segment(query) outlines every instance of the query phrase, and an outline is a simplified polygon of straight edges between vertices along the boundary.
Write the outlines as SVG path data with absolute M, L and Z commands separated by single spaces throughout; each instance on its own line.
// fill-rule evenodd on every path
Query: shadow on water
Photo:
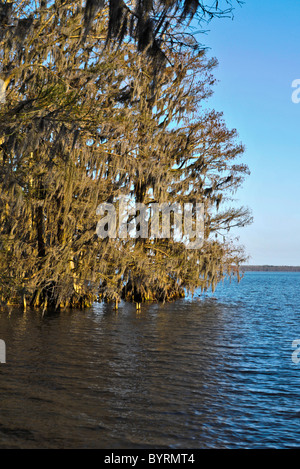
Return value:
M 115 312 L 111 305 L 102 304 L 85 311 L 75 310 L 41 316 L 37 311 L 3 313 L 0 317 L 0 338 L 6 341 L 8 363 L 0 365 L 0 448 L 179 448 L 296 447 L 300 437 L 299 412 L 299 368 L 291 360 L 291 341 L 300 337 L 299 317 L 300 313 L 299 286 L 300 275 L 284 278 L 285 291 L 278 288 L 283 279 L 275 276 L 258 276 L 251 274 L 239 285 L 223 284 L 215 294 L 181 300 L 175 303 L 144 306 L 138 315 L 133 305 L 121 303 L 119 311 Z

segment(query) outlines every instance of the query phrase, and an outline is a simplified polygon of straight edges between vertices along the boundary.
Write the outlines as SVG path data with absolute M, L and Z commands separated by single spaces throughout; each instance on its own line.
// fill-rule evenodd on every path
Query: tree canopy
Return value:
M 121 48 L 107 47 L 107 38 L 110 33 L 110 14 L 106 8 L 94 14 L 83 42 L 82 26 L 86 21 L 86 8 L 76 2 L 18 2 L 2 4 L 1 57 L 5 102 L 0 105 L 0 294 L 3 304 L 14 303 L 46 308 L 90 305 L 94 300 L 162 301 L 179 298 L 187 290 L 212 288 L 245 259 L 242 249 L 226 239 L 226 233 L 234 226 L 243 226 L 251 221 L 248 209 L 231 206 L 231 197 L 249 172 L 246 166 L 236 162 L 245 149 L 237 140 L 237 131 L 227 129 L 221 113 L 207 110 L 205 105 L 214 84 L 213 71 L 217 60 L 207 58 L 203 52 L 177 45 L 167 51 L 169 60 L 155 77 L 151 73 L 147 51 L 137 52 L 135 44 L 125 34 Z M 200 249 L 188 250 L 183 242 L 170 238 L 100 238 L 95 231 L 99 222 L 98 206 L 106 202 L 117 204 L 121 195 L 149 207 L 153 202 L 168 203 L 203 203 L 205 210 L 204 244 Z M 133 222 L 139 217 L 136 212 L 132 216 Z
M 84 23 L 84 34 L 86 35 L 92 26 L 93 20 L 98 13 L 108 6 L 108 22 L 107 39 L 121 43 L 128 37 L 132 38 L 135 42 L 139 51 L 147 51 L 150 56 L 164 60 L 166 48 L 173 49 L 175 43 L 196 48 L 200 46 L 186 29 L 192 20 L 196 20 L 198 25 L 202 25 L 215 17 L 221 17 L 232 15 L 234 4 L 239 5 L 244 3 L 240 0 L 234 0 L 214 1 L 209 4 L 200 0 L 121 0 L 86 0 Z

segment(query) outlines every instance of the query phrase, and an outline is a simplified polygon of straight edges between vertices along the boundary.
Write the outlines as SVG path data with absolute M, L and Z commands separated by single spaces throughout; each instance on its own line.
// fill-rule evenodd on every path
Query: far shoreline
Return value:
M 240 266 L 240 271 L 243 272 L 259 271 L 263 272 L 300 272 L 300 266 L 286 266 L 266 265 L 244 265 Z

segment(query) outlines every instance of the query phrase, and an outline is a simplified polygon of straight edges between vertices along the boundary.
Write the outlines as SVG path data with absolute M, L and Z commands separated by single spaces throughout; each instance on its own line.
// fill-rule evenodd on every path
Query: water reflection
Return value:
M 0 338 L 7 342 L 7 364 L 0 367 L 0 447 L 79 448 L 141 448 L 284 447 L 296 446 L 300 436 L 299 415 L 299 369 L 292 363 L 290 345 L 296 334 L 300 339 L 299 316 L 294 314 L 299 306 L 299 299 L 293 293 L 299 285 L 300 276 L 290 278 L 288 283 L 293 306 L 278 310 L 277 306 L 285 301 L 274 287 L 274 278 L 264 277 L 263 282 L 252 275 L 237 291 L 235 286 L 224 286 L 214 301 L 210 297 L 181 300 L 174 304 L 146 306 L 138 316 L 133 306 L 122 304 L 117 314 L 110 305 L 97 305 L 92 310 L 66 312 L 42 317 L 36 312 L 1 314 L 0 319 Z M 262 299 L 260 293 L 266 290 L 273 293 Z

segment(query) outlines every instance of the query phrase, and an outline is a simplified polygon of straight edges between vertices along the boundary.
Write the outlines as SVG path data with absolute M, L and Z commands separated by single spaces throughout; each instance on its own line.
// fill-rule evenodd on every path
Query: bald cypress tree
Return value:
M 206 59 L 204 53 L 176 45 L 173 49 L 163 48 L 169 60 L 158 74 L 153 73 L 154 62 L 150 62 L 146 51 L 137 52 L 135 43 L 124 38 L 121 48 L 106 47 L 111 18 L 107 9 L 96 14 L 83 41 L 83 25 L 86 20 L 86 10 L 76 2 L 35 3 L 21 1 L 2 5 L 1 54 L 3 88 L 5 92 L 5 102 L 0 104 L 0 292 L 2 303 L 16 303 L 40 308 L 75 307 L 87 306 L 97 299 L 138 301 L 175 299 L 182 295 L 185 289 L 214 287 L 222 277 L 244 258 L 240 248 L 214 238 L 215 233 L 251 221 L 246 209 L 222 208 L 224 202 L 241 183 L 248 170 L 244 165 L 237 164 L 236 160 L 243 152 L 243 147 L 236 142 L 236 132 L 227 129 L 220 114 L 202 109 L 202 104 L 209 97 L 214 80 L 212 74 L 216 61 Z M 104 203 L 118 204 L 121 196 L 126 196 L 134 203 L 141 203 L 148 207 L 155 202 L 179 204 L 201 202 L 205 207 L 205 239 L 201 249 L 187 250 L 184 242 L 169 238 L 102 238 L 97 235 L 98 207 Z M 132 223 L 137 219 L 137 214 L 132 214 Z
M 123 263 L 121 289 L 123 298 L 138 301 L 175 299 L 183 295 L 185 290 L 214 288 L 224 276 L 232 274 L 232 264 L 238 266 L 245 258 L 241 248 L 230 243 L 225 235 L 235 226 L 244 226 L 252 221 L 248 209 L 230 205 L 231 197 L 249 172 L 246 165 L 237 163 L 245 148 L 237 140 L 237 130 L 228 130 L 220 113 L 206 110 L 204 104 L 209 97 L 214 80 L 212 72 L 216 62 L 207 60 L 202 53 L 181 52 L 172 56 L 172 65 L 166 67 L 157 80 L 155 94 L 151 85 L 151 77 L 147 73 L 146 63 L 141 60 L 131 65 L 131 69 L 136 75 L 135 81 L 138 85 L 130 105 L 134 113 L 135 125 L 129 134 L 133 150 L 130 155 L 134 164 L 128 165 L 126 159 L 122 160 L 122 177 L 126 182 L 131 200 L 150 207 L 157 202 L 178 205 L 202 203 L 204 207 L 204 242 L 200 249 L 187 249 L 186 243 L 173 237 L 151 239 L 151 219 L 147 238 L 128 239 L 120 246 L 111 239 L 110 244 L 114 257 L 121 250 Z M 137 224 L 140 217 L 137 213 L 132 215 Z M 114 279 L 113 271 L 115 264 L 113 260 L 110 275 Z

